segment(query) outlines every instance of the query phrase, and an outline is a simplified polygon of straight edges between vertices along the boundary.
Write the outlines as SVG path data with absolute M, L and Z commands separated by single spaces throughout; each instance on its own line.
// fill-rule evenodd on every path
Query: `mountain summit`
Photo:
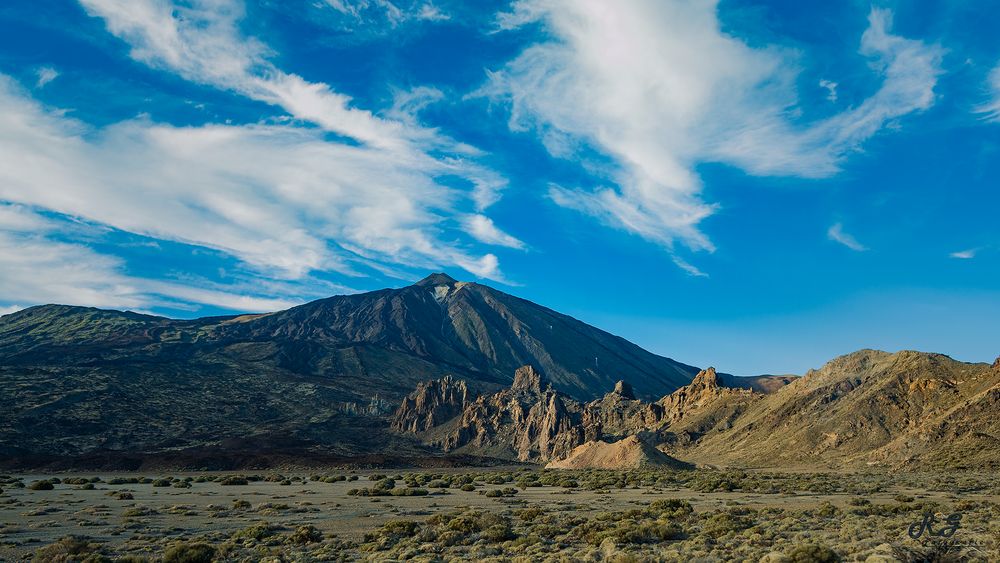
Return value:
M 459 282 L 445 273 L 434 273 L 417 282 L 415 285 L 423 287 L 431 287 L 441 285 L 451 285 Z

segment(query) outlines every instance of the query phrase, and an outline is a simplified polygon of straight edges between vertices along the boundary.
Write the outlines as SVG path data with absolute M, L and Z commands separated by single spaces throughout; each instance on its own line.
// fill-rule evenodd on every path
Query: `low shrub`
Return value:
M 100 562 L 109 560 L 99 554 L 100 544 L 92 542 L 87 538 L 79 536 L 68 536 L 60 539 L 54 543 L 39 549 L 35 552 L 31 560 L 38 563 L 49 563 L 77 561 Z
M 302 545 L 312 543 L 317 543 L 323 541 L 323 533 L 314 526 L 312 525 L 305 525 L 299 527 L 288 537 L 287 542 L 289 543 Z
M 167 549 L 163 556 L 162 563 L 212 563 L 216 554 L 216 549 L 205 543 L 178 543 Z

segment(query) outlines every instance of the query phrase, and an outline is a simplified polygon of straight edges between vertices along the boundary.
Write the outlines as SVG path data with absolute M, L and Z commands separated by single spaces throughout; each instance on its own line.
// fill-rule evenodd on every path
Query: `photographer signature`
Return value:
M 936 514 L 925 513 L 921 521 L 911 524 L 907 531 L 909 536 L 914 539 L 920 539 L 922 536 L 944 538 L 951 538 L 956 533 L 960 526 L 960 522 L 962 517 L 962 513 L 954 513 L 947 516 L 943 519 L 944 526 L 934 528 L 943 522 Z

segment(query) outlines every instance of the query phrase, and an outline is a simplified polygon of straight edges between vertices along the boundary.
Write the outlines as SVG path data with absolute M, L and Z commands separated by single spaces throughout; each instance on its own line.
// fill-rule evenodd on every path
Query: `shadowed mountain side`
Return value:
M 276 313 L 180 320 L 134 313 L 55 305 L 34 307 L 0 317 L 0 379 L 7 405 L 0 412 L 0 453 L 23 456 L 80 456 L 99 451 L 145 453 L 221 447 L 235 440 L 255 440 L 260 444 L 294 443 L 339 455 L 361 454 L 396 445 L 372 439 L 371 433 L 387 434 L 387 416 L 419 382 L 452 374 L 471 394 L 491 392 L 509 385 L 517 366 L 535 364 L 560 393 L 586 400 L 599 396 L 621 378 L 630 381 L 636 393 L 654 398 L 689 382 L 697 369 L 648 352 L 620 338 L 530 302 L 478 284 L 459 282 L 437 273 L 410 287 L 328 298 Z

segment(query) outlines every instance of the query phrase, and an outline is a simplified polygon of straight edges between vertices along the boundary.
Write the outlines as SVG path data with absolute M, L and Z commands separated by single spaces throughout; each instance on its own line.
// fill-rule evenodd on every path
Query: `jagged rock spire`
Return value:
M 512 385 L 512 389 L 529 391 L 540 394 L 549 386 L 543 379 L 542 375 L 532 365 L 526 365 L 519 368 L 515 371 L 514 380 Z
M 622 397 L 626 399 L 635 400 L 636 398 L 632 386 L 628 383 L 623 380 L 619 380 L 615 385 L 613 393 Z

